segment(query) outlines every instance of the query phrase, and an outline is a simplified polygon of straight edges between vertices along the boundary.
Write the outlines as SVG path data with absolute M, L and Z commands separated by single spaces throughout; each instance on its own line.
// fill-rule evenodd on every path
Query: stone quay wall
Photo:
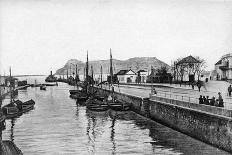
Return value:
M 130 103 L 133 111 L 139 114 L 158 122 L 174 129 L 192 137 L 214 146 L 232 153 L 232 111 L 221 108 L 215 107 L 211 107 L 206 105 L 202 105 L 175 100 L 152 96 L 149 98 L 144 98 L 122 93 L 116 92 L 114 93 L 118 100 L 125 102 Z M 99 88 L 93 88 L 102 94 L 109 95 L 111 91 Z

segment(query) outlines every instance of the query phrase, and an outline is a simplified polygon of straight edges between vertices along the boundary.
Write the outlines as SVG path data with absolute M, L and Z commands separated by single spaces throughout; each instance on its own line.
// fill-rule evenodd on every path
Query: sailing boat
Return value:
M 13 80 L 12 82 L 11 71 L 11 66 L 10 69 L 10 79 L 9 77 L 10 85 L 10 103 L 2 107 L 3 114 L 7 117 L 5 118 L 12 118 L 18 116 L 19 112 L 19 110 L 16 104 L 15 103 L 14 99 L 12 98 L 13 94 L 12 92 L 13 92 L 12 88 Z
M 69 91 L 71 95 L 70 96 L 71 98 L 76 99 L 78 100 L 76 101 L 86 101 L 88 98 L 87 92 L 89 91 L 87 91 L 88 85 L 88 52 L 87 50 L 87 55 L 86 70 L 86 78 L 84 83 L 85 85 L 83 90 L 83 88 L 80 90 L 76 89 L 78 90 L 71 90 Z
M 125 111 L 130 109 L 130 106 L 128 104 L 120 102 L 117 100 L 116 99 L 114 91 L 113 80 L 113 72 L 112 61 L 112 57 L 111 48 L 110 50 L 110 83 L 112 94 L 110 95 L 109 94 L 108 100 L 108 104 L 110 109 L 118 111 Z M 112 98 L 111 96 L 112 95 Z
M 90 92 L 91 97 L 86 101 L 86 106 L 88 110 L 100 112 L 109 110 L 108 109 L 108 105 L 104 103 L 106 102 L 102 101 L 104 100 L 104 97 L 101 96 L 96 94 L 98 92 L 92 92 L 94 91 Z M 93 77 L 93 68 L 91 65 L 92 79 L 91 78 L 92 88 L 94 84 Z

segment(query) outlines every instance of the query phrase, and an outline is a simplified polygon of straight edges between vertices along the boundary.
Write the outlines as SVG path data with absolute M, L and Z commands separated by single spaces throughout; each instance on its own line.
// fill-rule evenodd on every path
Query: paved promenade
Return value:
M 188 85 L 184 85 L 180 86 L 179 84 L 155 84 L 153 85 L 167 86 L 165 87 L 155 87 L 158 96 L 167 97 L 165 98 L 170 98 L 187 101 L 199 104 L 199 99 L 198 99 L 200 95 L 206 96 L 210 96 L 208 97 L 211 98 L 214 96 L 217 100 L 218 96 L 218 92 L 221 92 L 224 101 L 224 105 L 226 109 L 232 109 L 232 97 L 229 97 L 227 93 L 227 89 L 230 84 L 228 82 L 220 81 L 208 81 L 210 82 L 204 84 L 206 85 L 200 89 L 202 90 L 199 92 L 196 86 L 193 90 L 192 87 Z M 150 86 L 132 85 L 120 85 L 118 88 L 118 84 L 114 86 L 115 91 L 133 95 L 144 97 L 149 97 L 150 91 L 151 93 L 151 88 Z M 104 88 L 109 89 L 109 87 L 105 86 L 104 87 Z M 144 84 L 147 85 L 152 85 L 150 84 Z

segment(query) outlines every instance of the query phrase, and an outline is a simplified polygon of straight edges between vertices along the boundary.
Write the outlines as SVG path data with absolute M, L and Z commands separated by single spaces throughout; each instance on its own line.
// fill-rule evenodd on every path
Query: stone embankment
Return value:
M 134 112 L 161 123 L 183 133 L 209 144 L 232 153 L 232 110 L 230 110 L 218 107 L 213 107 L 206 105 L 201 105 L 194 103 L 172 99 L 170 99 L 163 97 L 159 97 L 155 95 L 150 95 L 150 97 L 141 97 L 125 93 L 115 92 L 115 96 L 119 101 L 130 103 Z M 94 89 L 101 93 L 101 94 L 108 95 L 113 92 L 108 90 L 94 87 Z

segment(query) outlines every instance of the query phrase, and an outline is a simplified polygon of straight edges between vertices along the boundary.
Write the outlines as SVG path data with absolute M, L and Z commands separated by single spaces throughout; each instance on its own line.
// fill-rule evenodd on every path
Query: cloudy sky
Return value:
M 114 59 L 127 59 L 133 57 L 138 57 L 147 56 L 156 57 L 170 65 L 172 61 L 178 58 L 190 55 L 199 56 L 205 59 L 208 65 L 208 69 L 213 69 L 215 64 L 223 54 L 232 53 L 232 1 L 226 0 L 140 0 L 36 0 L 0 0 L 0 73 L 8 72 L 9 65 L 15 74 L 48 74 L 50 69 L 55 70 L 63 66 L 67 60 L 73 58 L 85 61 L 86 51 L 89 50 L 89 60 L 109 59 L 109 50 L 111 47 Z

